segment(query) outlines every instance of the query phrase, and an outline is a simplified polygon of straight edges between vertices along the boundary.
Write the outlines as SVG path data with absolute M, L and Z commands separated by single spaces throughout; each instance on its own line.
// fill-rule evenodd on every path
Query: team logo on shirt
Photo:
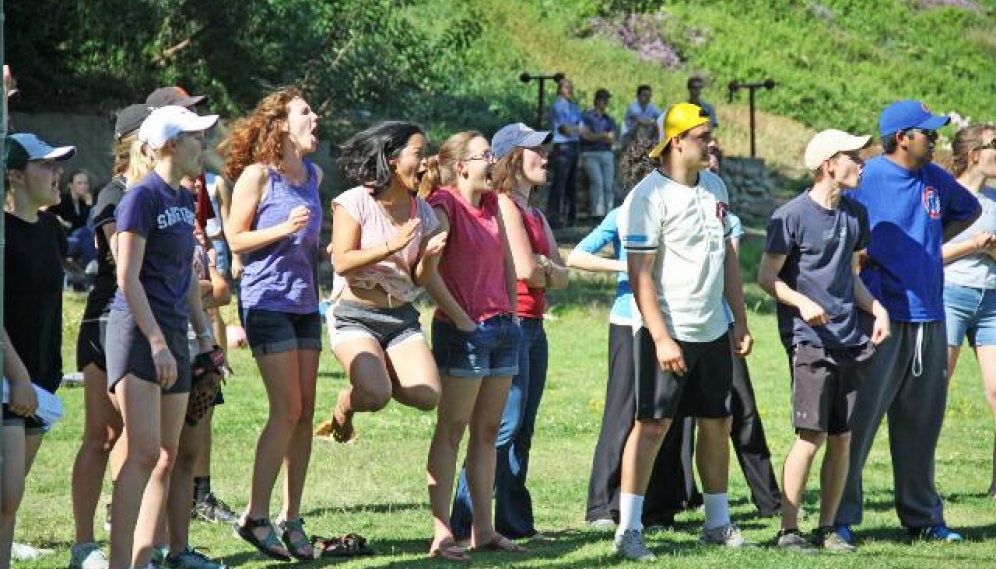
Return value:
M 729 216 L 730 208 L 728 204 L 724 202 L 717 201 L 716 206 L 716 216 L 721 222 L 725 224 L 728 216 Z
M 941 216 L 941 202 L 939 194 L 932 186 L 927 186 L 923 191 L 923 204 L 928 216 L 932 219 L 939 219 Z
M 179 223 L 182 223 L 193 226 L 195 222 L 195 216 L 194 212 L 186 208 L 174 206 L 168 208 L 156 217 L 158 229 L 164 229 Z

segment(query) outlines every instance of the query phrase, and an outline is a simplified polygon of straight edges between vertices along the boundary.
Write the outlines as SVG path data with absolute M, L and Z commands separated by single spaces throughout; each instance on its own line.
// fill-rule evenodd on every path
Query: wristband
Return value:
M 201 340 L 213 340 L 213 335 L 210 328 L 206 328 L 206 329 L 196 334 L 196 339 Z

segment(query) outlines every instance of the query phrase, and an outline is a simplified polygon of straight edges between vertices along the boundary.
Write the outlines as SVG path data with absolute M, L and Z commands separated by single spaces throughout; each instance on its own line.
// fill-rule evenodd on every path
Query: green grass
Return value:
M 888 444 L 884 428 L 866 467 L 867 517 L 860 529 L 864 542 L 857 555 L 800 557 L 763 547 L 735 552 L 701 547 L 695 542 L 702 516 L 694 511 L 679 516 L 677 530 L 654 536 L 649 541 L 665 566 L 704 568 L 861 567 L 916 568 L 929 567 L 991 568 L 996 552 L 996 502 L 983 496 L 989 482 L 993 420 L 982 396 L 977 364 L 969 357 L 960 366 L 953 385 L 937 461 L 937 483 L 946 502 L 947 521 L 965 532 L 969 542 L 959 545 L 906 544 L 893 510 Z M 533 545 L 528 555 L 474 554 L 475 567 L 506 566 L 568 568 L 622 565 L 610 553 L 610 534 L 586 530 L 583 518 L 590 461 L 598 431 L 604 394 L 609 279 L 577 280 L 569 291 L 555 295 L 552 320 L 547 323 L 551 349 L 551 367 L 533 448 L 530 481 L 539 529 L 556 537 L 553 542 Z M 426 555 L 432 529 L 423 470 L 434 417 L 393 404 L 380 413 L 357 417 L 359 442 L 346 446 L 316 440 L 304 502 L 308 530 L 325 535 L 358 532 L 368 537 L 379 556 L 350 562 L 349 567 L 437 567 Z M 69 494 L 70 473 L 82 430 L 82 389 L 63 389 L 68 417 L 48 436 L 29 479 L 16 539 L 55 549 L 58 554 L 18 566 L 36 569 L 64 566 L 74 536 Z M 225 389 L 227 403 L 216 412 L 213 483 L 218 494 L 238 509 L 247 499 L 253 447 L 266 415 L 266 401 L 258 374 L 246 351 L 237 351 L 230 358 L 237 374 Z M 750 317 L 757 344 L 749 365 L 777 468 L 792 439 L 785 359 L 777 340 L 773 316 L 764 308 Z M 262 560 L 226 528 L 193 522 L 192 543 L 231 564 L 253 568 L 277 566 Z M 733 515 L 751 541 L 766 545 L 777 529 L 775 520 L 756 518 L 740 470 L 734 465 L 730 475 Z M 320 416 L 325 414 L 345 380 L 332 355 L 326 350 L 322 357 L 319 384 Z M 66 298 L 65 362 L 74 362 L 75 330 L 83 303 L 77 298 Z M 814 477 L 806 508 L 814 513 L 819 503 Z M 750 285 L 747 296 L 759 299 L 757 287 Z M 807 530 L 816 522 L 812 515 L 802 525 Z M 314 566 L 339 565 L 332 561 L 321 561 Z M 98 509 L 98 527 L 103 522 L 103 508 Z

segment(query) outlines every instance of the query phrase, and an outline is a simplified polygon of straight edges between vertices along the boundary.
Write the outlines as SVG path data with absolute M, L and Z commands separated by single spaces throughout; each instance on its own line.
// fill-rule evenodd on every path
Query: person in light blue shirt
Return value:
M 944 261 L 944 298 L 948 351 L 948 379 L 953 376 L 963 342 L 967 338 L 977 357 L 988 403 L 992 411 L 996 415 L 996 188 L 986 185 L 987 181 L 996 179 L 996 124 L 979 123 L 959 130 L 952 141 L 953 164 L 952 170 L 960 183 L 971 191 L 979 200 L 983 213 L 973 225 L 946 243 L 942 250 Z M 991 498 L 996 497 L 996 462 L 995 461 L 987 493 Z
M 637 88 L 636 99 L 628 105 L 623 121 L 621 136 L 622 143 L 625 148 L 635 136 L 639 130 L 651 136 L 656 136 L 656 122 L 661 111 L 651 101 L 653 92 L 650 85 L 643 84 Z
M 576 192 L 576 176 L 580 149 L 579 146 L 582 123 L 582 112 L 575 102 L 572 82 L 565 78 L 558 82 L 558 97 L 551 107 L 549 117 L 553 134 L 553 148 L 549 157 L 550 170 L 552 175 L 546 206 L 546 215 L 552 229 L 556 229 L 565 226 L 573 226 L 577 215 Z

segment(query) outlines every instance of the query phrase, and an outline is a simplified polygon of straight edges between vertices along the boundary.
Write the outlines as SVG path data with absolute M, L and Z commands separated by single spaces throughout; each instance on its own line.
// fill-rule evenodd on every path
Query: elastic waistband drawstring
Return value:
M 922 354 L 923 352 L 923 329 L 924 323 L 917 323 L 917 332 L 915 344 L 914 359 L 912 365 L 912 372 L 914 377 L 921 377 L 923 370 Z

